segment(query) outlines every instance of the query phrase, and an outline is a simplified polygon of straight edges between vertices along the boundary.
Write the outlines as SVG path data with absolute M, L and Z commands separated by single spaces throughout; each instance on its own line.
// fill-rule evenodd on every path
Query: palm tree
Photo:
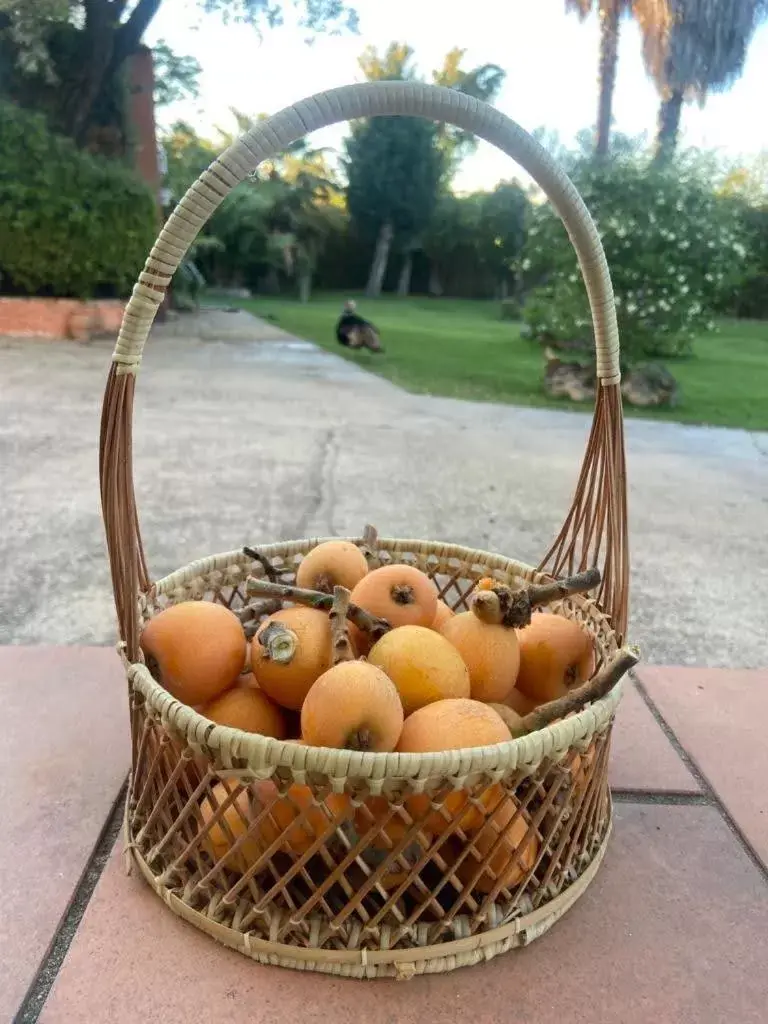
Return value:
M 750 41 L 761 21 L 768 16 L 768 0 L 666 0 L 669 8 L 669 22 L 662 32 L 655 25 L 645 32 L 644 52 L 646 67 L 656 83 L 662 98 L 659 112 L 656 151 L 657 160 L 664 161 L 673 153 L 677 142 L 682 106 L 685 100 L 697 99 L 703 105 L 709 92 L 727 90 L 741 75 Z
M 498 95 L 504 83 L 506 73 L 500 66 L 490 63 L 480 65 L 469 71 L 463 69 L 461 65 L 466 53 L 466 49 L 454 48 L 446 54 L 441 67 L 432 72 L 433 83 L 485 102 L 492 102 Z M 456 171 L 461 160 L 477 146 L 477 138 L 467 132 L 449 125 L 441 125 L 437 141 L 445 156 L 445 186 Z
M 375 47 L 369 44 L 358 59 L 358 65 L 367 81 L 395 80 L 400 81 L 416 79 L 416 73 L 412 63 L 414 55 L 414 51 L 408 44 L 392 41 L 381 56 Z
M 598 77 L 599 91 L 595 152 L 598 157 L 605 157 L 609 150 L 612 115 L 612 104 L 616 78 L 621 17 L 630 13 L 639 23 L 644 35 L 655 32 L 661 36 L 668 21 L 668 0 L 565 0 L 566 11 L 576 11 L 582 21 L 596 8 L 600 24 L 600 48 Z
M 278 253 L 285 272 L 297 281 L 301 302 L 307 302 L 311 294 L 312 281 L 323 246 L 329 234 L 339 228 L 343 216 L 339 202 L 341 192 L 326 159 L 327 150 L 311 148 L 303 139 L 288 148 L 282 156 L 262 166 L 262 187 L 271 198 L 270 223 L 270 249 L 274 255 Z
M 282 269 L 286 276 L 296 281 L 301 301 L 306 303 L 311 295 L 312 281 L 323 246 L 329 234 L 340 229 L 343 206 L 342 192 L 328 158 L 329 149 L 311 147 L 306 139 L 300 139 L 286 147 L 281 154 L 262 162 L 239 199 L 258 242 L 263 243 L 270 269 L 269 274 L 277 288 L 277 271 Z M 228 146 L 255 123 L 267 119 L 268 115 L 261 113 L 253 117 L 233 107 L 229 109 L 236 126 L 236 132 L 217 127 L 221 144 Z

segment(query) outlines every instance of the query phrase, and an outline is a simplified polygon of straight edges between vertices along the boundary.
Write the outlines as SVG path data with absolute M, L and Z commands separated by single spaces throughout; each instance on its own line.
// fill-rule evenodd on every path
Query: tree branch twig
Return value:
M 374 526 L 367 524 L 364 529 L 361 542 L 357 545 L 368 562 L 370 568 L 376 564 L 378 560 L 378 532 Z
M 278 582 L 280 574 L 268 558 L 253 548 L 247 546 L 243 548 L 243 552 L 246 556 L 259 563 L 262 567 L 268 579 L 273 582 Z
M 334 588 L 332 605 L 329 615 L 332 640 L 332 662 L 334 666 L 342 662 L 354 660 L 355 656 L 348 634 L 347 619 L 350 600 L 350 593 L 345 587 L 338 586 Z
M 556 720 L 583 709 L 586 705 L 605 697 L 628 671 L 639 662 L 639 655 L 636 649 L 623 647 L 599 669 L 592 679 L 561 697 L 537 708 L 522 718 L 514 735 L 521 736 L 541 729 Z
M 490 624 L 500 624 L 509 628 L 523 628 L 530 624 L 533 609 L 570 595 L 587 592 L 600 584 L 601 575 L 598 569 L 591 569 L 566 578 L 543 584 L 532 584 L 524 588 L 516 589 L 489 579 L 480 581 L 472 597 L 472 611 L 483 621 Z
M 330 611 L 333 605 L 333 596 L 329 594 L 264 580 L 250 576 L 246 583 L 246 591 L 248 595 L 278 597 L 282 600 L 292 602 L 325 611 Z M 386 620 L 376 617 L 351 602 L 347 611 L 347 617 L 356 627 L 369 634 L 375 641 L 392 629 Z

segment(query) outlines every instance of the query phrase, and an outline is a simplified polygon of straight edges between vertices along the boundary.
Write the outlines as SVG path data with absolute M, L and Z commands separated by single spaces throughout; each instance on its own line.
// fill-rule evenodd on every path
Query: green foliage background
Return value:
M 707 168 L 700 159 L 681 159 L 661 167 L 648 166 L 648 156 L 625 154 L 608 161 L 574 160 L 569 172 L 600 232 L 614 287 L 623 352 L 630 358 L 682 355 L 690 351 L 694 337 L 714 327 L 713 315 L 743 278 L 747 256 L 747 240 L 740 203 L 715 193 Z M 532 287 L 523 314 L 533 335 L 543 340 L 580 341 L 591 346 L 591 318 L 586 294 L 572 245 L 550 204 L 536 205 L 529 224 L 523 268 Z
M 134 174 L 120 163 L 83 153 L 69 140 L 49 133 L 43 118 L 0 101 L 0 273 L 3 291 L 77 297 L 128 295 L 156 234 L 156 209 L 151 193 Z

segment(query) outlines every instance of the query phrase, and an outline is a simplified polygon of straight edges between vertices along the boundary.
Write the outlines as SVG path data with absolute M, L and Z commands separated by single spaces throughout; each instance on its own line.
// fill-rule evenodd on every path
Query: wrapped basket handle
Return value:
M 413 82 L 371 82 L 339 88 L 312 96 L 257 124 L 224 151 L 187 191 L 160 232 L 127 304 L 112 359 L 103 410 L 100 455 L 102 502 L 120 630 L 130 658 L 135 658 L 138 649 L 137 594 L 149 586 L 133 492 L 131 457 L 132 408 L 135 379 L 149 331 L 175 270 L 204 224 L 233 188 L 249 176 L 264 159 L 271 158 L 308 133 L 341 121 L 384 115 L 419 116 L 460 127 L 489 142 L 516 160 L 546 193 L 564 223 L 575 250 L 588 293 L 596 347 L 598 387 L 593 425 L 573 504 L 563 529 L 541 566 L 555 573 L 600 565 L 604 574 L 600 599 L 620 635 L 625 631 L 627 603 L 628 561 L 626 541 L 626 495 L 617 318 L 609 272 L 597 229 L 574 185 L 540 145 L 518 125 L 491 106 L 450 89 Z

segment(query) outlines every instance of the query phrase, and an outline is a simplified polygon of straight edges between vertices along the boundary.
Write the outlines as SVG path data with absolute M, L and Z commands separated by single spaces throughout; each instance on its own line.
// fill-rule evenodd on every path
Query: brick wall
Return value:
M 9 336 L 37 338 L 86 340 L 91 337 L 107 335 L 116 336 L 120 326 L 125 303 L 118 300 L 109 300 L 85 302 L 75 299 L 0 297 L 0 336 Z
M 130 115 L 134 136 L 134 157 L 136 169 L 158 197 L 161 183 L 161 178 L 158 162 L 156 129 L 153 94 L 154 88 L 154 77 L 152 53 L 150 49 L 142 46 L 130 59 L 129 71 L 131 86 L 131 100 Z

